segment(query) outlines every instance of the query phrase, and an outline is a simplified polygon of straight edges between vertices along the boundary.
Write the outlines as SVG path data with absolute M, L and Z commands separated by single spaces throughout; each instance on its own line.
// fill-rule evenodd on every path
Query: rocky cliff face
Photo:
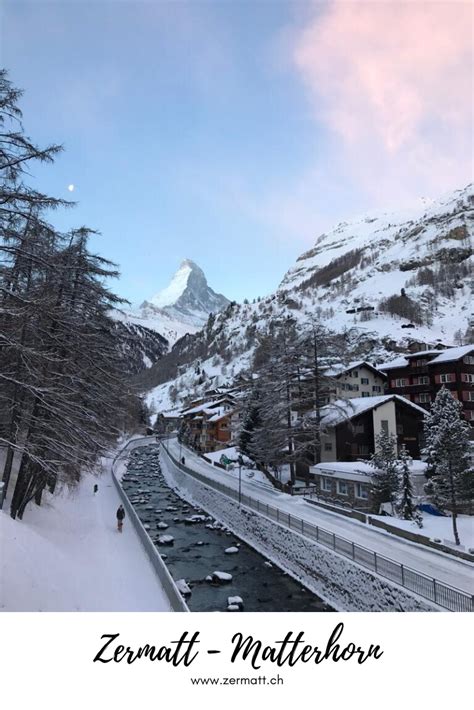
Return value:
M 169 349 L 169 342 L 157 332 L 136 324 L 116 320 L 115 325 L 119 339 L 120 347 L 120 352 L 124 370 L 128 375 L 135 375 L 157 362 Z

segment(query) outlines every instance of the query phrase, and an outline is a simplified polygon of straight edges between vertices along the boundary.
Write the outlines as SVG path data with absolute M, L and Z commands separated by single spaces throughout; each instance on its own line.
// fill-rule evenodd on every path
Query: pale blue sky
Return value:
M 425 100 L 421 117 L 413 111 L 404 123 L 369 142 L 360 127 L 391 120 L 377 111 L 377 101 L 364 83 L 364 63 L 353 78 L 343 56 L 347 42 L 346 8 L 354 3 L 216 0 L 212 2 L 174 2 L 110 0 L 4 0 L 1 37 L 1 64 L 9 70 L 12 82 L 26 91 L 21 103 L 27 133 L 39 143 L 62 142 L 66 150 L 53 167 L 33 169 L 40 188 L 57 196 L 70 197 L 67 186 L 74 182 L 77 207 L 53 218 L 60 228 L 85 224 L 103 233 L 93 247 L 120 265 L 122 276 L 115 289 L 132 301 L 139 301 L 164 287 L 183 257 L 192 258 L 204 269 L 213 288 L 236 300 L 272 292 L 285 272 L 321 231 L 349 215 L 407 198 L 461 186 L 470 176 L 466 157 L 436 182 L 420 129 L 430 118 L 431 86 L 426 89 L 423 75 L 440 70 L 428 60 L 417 90 Z M 449 135 L 449 116 L 441 126 L 430 126 L 429 132 L 442 154 L 466 155 L 464 122 L 454 147 L 447 138 L 440 148 L 436 130 Z M 404 179 L 403 149 L 423 149 L 428 169 Z M 363 29 L 376 35 L 379 21 L 368 3 L 369 20 Z M 324 68 L 318 45 L 329 47 L 330 69 Z M 402 91 L 413 92 L 413 78 L 402 75 Z M 385 156 L 386 185 L 375 169 Z M 363 99 L 359 105 L 350 90 L 359 83 Z M 360 124 L 342 122 L 340 116 L 360 117 Z M 399 70 L 387 60 L 386 75 Z M 364 146 L 379 142 L 373 156 Z M 367 160 L 362 162 L 354 147 L 359 146 Z M 393 149 L 394 129 L 401 140 Z

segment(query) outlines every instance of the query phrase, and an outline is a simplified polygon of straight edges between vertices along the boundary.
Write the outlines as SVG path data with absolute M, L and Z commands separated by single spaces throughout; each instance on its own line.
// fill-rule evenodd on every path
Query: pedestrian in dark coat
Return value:
M 123 507 L 123 505 L 120 505 L 118 509 L 116 514 L 117 520 L 117 528 L 119 532 L 122 532 L 123 525 L 123 521 L 125 517 L 125 511 Z

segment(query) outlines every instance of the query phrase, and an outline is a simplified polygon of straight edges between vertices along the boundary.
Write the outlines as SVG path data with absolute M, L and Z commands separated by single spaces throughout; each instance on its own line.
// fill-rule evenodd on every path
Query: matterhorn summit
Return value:
M 205 324 L 211 312 L 216 313 L 223 309 L 230 302 L 226 297 L 213 291 L 209 286 L 205 275 L 201 268 L 190 259 L 185 259 L 180 266 L 167 287 L 142 304 L 141 308 L 163 309 L 170 316 L 199 328 Z
M 210 313 L 216 313 L 222 310 L 230 301 L 221 294 L 216 293 L 208 284 L 204 272 L 196 263 L 189 259 L 184 259 L 167 286 L 145 301 L 137 308 L 126 311 L 122 311 L 120 319 L 152 330 L 163 336 L 168 342 L 170 347 L 180 338 L 189 333 L 195 333 L 201 329 L 207 321 Z

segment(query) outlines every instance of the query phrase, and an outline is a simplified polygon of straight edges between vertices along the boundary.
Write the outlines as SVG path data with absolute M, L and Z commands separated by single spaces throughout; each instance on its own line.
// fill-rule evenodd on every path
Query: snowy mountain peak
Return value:
M 117 318 L 127 323 L 141 326 L 161 334 L 171 345 L 188 333 L 195 333 L 204 326 L 211 312 L 217 313 L 227 306 L 229 300 L 224 296 L 213 291 L 209 286 L 203 270 L 194 262 L 186 257 L 181 263 L 171 280 L 169 285 L 144 302 L 137 308 L 122 312 Z
M 203 326 L 211 312 L 217 313 L 225 307 L 229 302 L 226 297 L 213 291 L 209 286 L 205 275 L 201 268 L 190 259 L 185 259 L 181 263 L 168 286 L 150 299 L 142 304 L 141 308 L 163 309 L 169 316 L 198 327 Z
M 161 308 L 174 305 L 183 294 L 188 284 L 188 280 L 193 270 L 198 271 L 204 276 L 203 272 L 195 263 L 188 259 L 184 259 L 181 263 L 178 269 L 175 273 L 169 285 L 160 291 L 151 298 L 148 303 L 159 308 Z

